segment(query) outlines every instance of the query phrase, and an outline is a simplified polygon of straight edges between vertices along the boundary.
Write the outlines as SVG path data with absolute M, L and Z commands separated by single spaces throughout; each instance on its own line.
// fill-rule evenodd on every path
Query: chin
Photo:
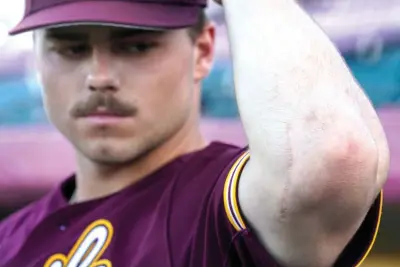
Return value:
M 80 142 L 73 142 L 76 148 L 82 156 L 95 162 L 106 164 L 126 164 L 141 160 L 167 140 L 168 135 L 150 134 L 139 136 L 132 136 L 125 138 L 109 138 L 111 137 L 103 138 L 83 138 L 78 141 Z
M 132 162 L 137 160 L 142 157 L 146 153 L 141 146 L 135 145 L 136 142 L 128 142 L 127 140 L 121 141 L 113 141 L 109 140 L 95 141 L 93 140 L 86 143 L 79 149 L 84 156 L 89 159 L 95 162 L 102 164 L 124 164 Z
M 92 162 L 103 165 L 124 165 L 129 163 L 135 160 L 134 158 L 126 157 L 120 155 L 118 156 L 96 155 L 92 155 L 89 157 Z

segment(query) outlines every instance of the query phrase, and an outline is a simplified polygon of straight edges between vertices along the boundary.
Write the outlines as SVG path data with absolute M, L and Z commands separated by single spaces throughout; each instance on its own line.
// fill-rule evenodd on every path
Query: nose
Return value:
M 89 65 L 90 70 L 88 73 L 86 80 L 86 87 L 91 91 L 109 92 L 118 91 L 119 87 L 119 83 L 113 66 L 113 60 L 111 55 L 106 51 L 98 49 L 93 49 L 91 59 Z

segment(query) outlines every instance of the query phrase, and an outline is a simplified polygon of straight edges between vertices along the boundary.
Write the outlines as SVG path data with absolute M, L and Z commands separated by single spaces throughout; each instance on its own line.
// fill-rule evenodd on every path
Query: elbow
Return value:
M 379 161 L 379 155 L 378 150 L 373 140 L 367 141 L 361 141 L 355 138 L 337 139 L 328 143 L 330 144 L 319 149 L 319 153 L 315 153 L 313 162 L 308 166 L 306 171 L 302 166 L 303 171 L 296 180 L 300 182 L 292 187 L 296 195 L 293 199 L 304 208 L 318 209 L 318 207 L 324 209 L 328 206 L 346 206 L 350 209 L 357 208 L 370 202 L 375 198 L 380 189 L 380 185 L 377 181 L 377 176 Z
M 343 179 L 344 185 L 348 186 L 352 184 L 356 185 L 359 183 L 364 183 L 372 185 L 377 183 L 379 159 L 379 151 L 375 141 L 371 138 L 358 138 L 350 137 L 338 140 L 326 148 L 324 155 L 326 167 L 328 172 L 326 176 L 330 182 L 331 180 L 338 181 Z
M 374 140 L 365 138 L 345 138 L 337 142 L 335 146 L 328 148 L 325 152 L 325 161 L 326 167 L 324 183 L 325 183 L 323 192 L 326 197 L 323 202 L 338 203 L 348 205 L 349 208 L 358 208 L 373 200 L 376 196 L 380 188 L 378 181 L 379 152 Z

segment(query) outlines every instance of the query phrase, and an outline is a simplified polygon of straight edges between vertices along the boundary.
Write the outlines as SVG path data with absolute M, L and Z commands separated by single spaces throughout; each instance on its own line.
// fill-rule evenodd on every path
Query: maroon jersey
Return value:
M 242 217 L 237 199 L 237 189 L 240 173 L 249 156 L 246 150 L 220 143 L 214 143 L 204 149 L 181 157 L 168 164 L 147 177 L 119 192 L 103 198 L 72 205 L 67 203 L 74 190 L 75 184 L 74 176 L 67 180 L 58 188 L 41 199 L 6 219 L 0 226 L 0 267 L 7 267 L 183 267 L 220 267 L 224 266 L 267 267 L 276 267 L 276 263 L 246 224 L 245 218 Z M 381 211 L 381 196 L 371 209 L 360 229 L 340 257 L 337 266 L 344 267 L 353 267 L 363 260 L 371 248 L 376 235 Z

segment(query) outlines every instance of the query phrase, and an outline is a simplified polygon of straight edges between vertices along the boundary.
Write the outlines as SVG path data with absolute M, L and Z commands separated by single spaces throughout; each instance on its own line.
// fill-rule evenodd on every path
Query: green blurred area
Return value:
M 383 211 L 381 223 L 376 242 L 365 264 L 366 267 L 400 267 L 400 231 L 398 230 L 400 225 L 400 204 L 385 204 L 383 207 Z
M 395 255 L 393 256 L 372 256 L 367 259 L 360 267 L 399 267 L 400 265 L 400 257 Z

